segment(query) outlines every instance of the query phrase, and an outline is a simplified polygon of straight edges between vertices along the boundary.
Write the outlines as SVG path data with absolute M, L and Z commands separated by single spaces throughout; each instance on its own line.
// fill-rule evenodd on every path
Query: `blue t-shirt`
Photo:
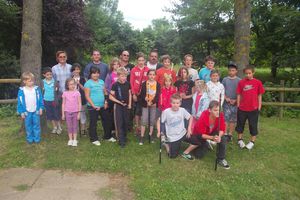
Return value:
M 96 82 L 90 79 L 84 84 L 85 89 L 86 88 L 89 88 L 90 90 L 90 97 L 95 106 L 99 107 L 103 107 L 104 105 L 105 98 L 104 95 L 104 81 L 100 79 Z M 88 106 L 92 106 L 88 103 L 87 104 Z
M 205 82 L 206 83 L 210 81 L 210 76 L 211 70 L 206 67 L 204 68 L 202 68 L 199 73 L 199 78 L 200 80 L 204 80 Z
M 55 99 L 54 92 L 55 94 L 55 82 L 53 78 L 50 82 L 48 82 L 44 79 L 43 81 L 44 85 L 44 96 L 43 96 L 45 101 L 54 101 Z

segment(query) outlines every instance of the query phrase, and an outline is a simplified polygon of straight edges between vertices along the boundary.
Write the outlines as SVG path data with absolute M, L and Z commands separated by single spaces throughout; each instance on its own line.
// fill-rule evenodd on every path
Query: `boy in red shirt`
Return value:
M 237 105 L 238 109 L 237 114 L 237 123 L 236 130 L 238 133 L 238 145 L 242 148 L 246 147 L 249 150 L 253 148 L 256 137 L 258 133 L 258 128 L 257 128 L 259 112 L 261 110 L 262 100 L 262 95 L 265 91 L 262 84 L 260 80 L 258 80 L 253 77 L 255 72 L 254 68 L 248 65 L 243 71 L 245 75 L 245 78 L 239 82 L 236 90 L 237 94 Z M 248 120 L 249 125 L 249 129 L 251 136 L 249 143 L 246 146 L 243 140 L 243 133 L 246 120 Z
M 171 59 L 169 55 L 163 55 L 161 58 L 163 65 L 163 67 L 162 67 L 156 71 L 156 81 L 162 86 L 164 86 L 164 82 L 165 74 L 173 76 L 172 77 L 172 83 L 175 83 L 176 79 L 176 73 L 171 67 Z
M 139 135 L 140 133 L 140 129 L 141 125 L 140 124 L 140 120 L 142 113 L 142 108 L 138 100 L 138 97 L 140 94 L 142 86 L 142 83 L 146 81 L 148 79 L 147 74 L 149 70 L 149 69 L 145 64 L 145 57 L 143 53 L 139 52 L 137 55 L 137 65 L 131 70 L 130 75 L 130 83 L 132 95 L 133 105 L 135 118 L 136 126 L 136 134 Z

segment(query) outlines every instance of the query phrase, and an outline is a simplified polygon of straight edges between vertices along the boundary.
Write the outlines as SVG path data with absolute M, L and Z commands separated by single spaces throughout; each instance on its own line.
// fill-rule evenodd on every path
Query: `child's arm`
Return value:
M 65 97 L 63 94 L 62 99 L 62 120 L 65 120 Z
M 240 94 L 237 94 L 237 100 L 236 101 L 238 109 L 240 105 L 240 101 L 241 95 Z
M 108 107 L 108 103 L 107 99 L 108 93 L 105 87 L 104 86 L 103 90 L 105 98 L 104 105 L 104 109 L 107 109 Z
M 262 94 L 259 94 L 258 97 L 258 110 L 260 111 L 261 110 L 262 102 Z
M 187 133 L 187 136 L 189 139 L 192 133 L 192 124 L 193 118 L 194 117 L 190 116 L 189 121 Z
M 100 107 L 96 107 L 90 97 L 90 89 L 89 88 L 85 88 L 84 90 L 85 92 L 85 96 L 87 101 L 91 106 L 93 108 L 96 110 L 100 110 Z
M 131 90 L 129 90 L 129 99 L 128 103 L 129 101 L 128 105 L 128 109 L 131 109 L 132 105 L 132 99 Z
M 109 99 L 116 103 L 117 103 L 123 106 L 126 105 L 124 103 L 115 98 L 115 91 L 111 90 L 109 95 Z
M 42 115 L 44 107 L 43 98 L 42 93 L 40 88 L 37 89 L 37 90 L 39 97 L 38 101 L 39 100 L 38 104 L 39 102 L 39 106 L 40 110 L 39 108 L 39 114 Z
M 81 97 L 79 91 L 78 94 L 79 92 L 78 99 L 78 112 L 77 119 L 80 120 L 80 114 L 82 107 Z
M 24 120 L 25 117 L 26 109 L 25 109 L 23 100 L 22 95 L 22 91 L 20 90 L 18 92 L 18 96 L 17 109 L 18 115 L 19 113 Z

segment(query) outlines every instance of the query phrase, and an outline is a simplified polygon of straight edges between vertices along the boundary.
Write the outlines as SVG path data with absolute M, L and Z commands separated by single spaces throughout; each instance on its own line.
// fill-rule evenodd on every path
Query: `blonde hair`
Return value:
M 34 74 L 28 71 L 22 73 L 21 78 L 22 82 L 27 80 L 31 80 L 34 79 L 35 75 L 34 77 Z
M 167 81 L 171 81 L 172 83 L 173 78 L 172 80 L 172 75 L 170 74 L 166 74 L 165 72 L 164 77 L 164 82 Z
M 120 67 L 121 63 L 119 59 L 120 58 L 115 57 L 111 60 L 110 65 L 110 69 L 109 69 L 111 73 L 113 71 L 113 67 L 114 63 L 118 63 Z
M 204 80 L 199 80 L 195 81 L 195 90 L 199 89 L 203 92 L 207 92 L 207 86 Z
M 117 69 L 117 73 L 118 77 L 120 75 L 126 75 L 127 77 L 128 72 L 127 71 L 124 67 L 120 67 Z

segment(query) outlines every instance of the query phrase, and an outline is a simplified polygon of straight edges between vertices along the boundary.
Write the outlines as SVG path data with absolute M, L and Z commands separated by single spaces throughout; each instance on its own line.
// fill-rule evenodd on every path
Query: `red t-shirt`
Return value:
M 202 94 L 199 95 L 198 93 L 195 100 L 195 110 L 197 111 L 199 106 L 200 100 L 202 96 Z
M 159 108 L 162 112 L 163 111 L 166 109 L 171 107 L 171 96 L 175 93 L 177 92 L 175 87 L 171 86 L 170 88 L 162 87 L 159 100 Z
M 240 81 L 239 81 L 236 92 L 237 92 L 238 95 L 240 95 L 240 102 L 239 109 L 243 111 L 253 111 L 258 109 L 258 96 L 259 94 L 263 94 L 265 91 L 261 82 L 261 81 L 254 78 L 250 80 L 245 78 Z
M 130 75 L 130 80 L 131 90 L 132 94 L 139 94 L 141 90 L 142 84 L 142 83 L 148 79 L 147 74 L 147 73 L 149 70 L 150 69 L 146 66 L 143 68 L 142 69 L 137 66 L 136 66 L 131 70 Z
M 201 115 L 199 119 L 196 123 L 193 130 L 193 134 L 196 135 L 201 135 L 205 134 L 206 135 L 210 135 L 218 129 L 219 118 L 217 117 L 215 120 L 214 124 L 211 126 L 209 122 L 209 117 L 210 113 L 209 110 L 205 110 Z M 226 127 L 223 113 L 221 113 L 220 116 L 220 131 L 224 131 L 225 132 Z
M 161 68 L 156 71 L 156 80 L 162 87 L 164 84 L 164 78 L 165 80 L 164 74 L 167 74 L 172 76 L 172 83 L 175 83 L 176 79 L 176 73 L 175 71 L 170 69 L 167 69 L 164 67 Z

